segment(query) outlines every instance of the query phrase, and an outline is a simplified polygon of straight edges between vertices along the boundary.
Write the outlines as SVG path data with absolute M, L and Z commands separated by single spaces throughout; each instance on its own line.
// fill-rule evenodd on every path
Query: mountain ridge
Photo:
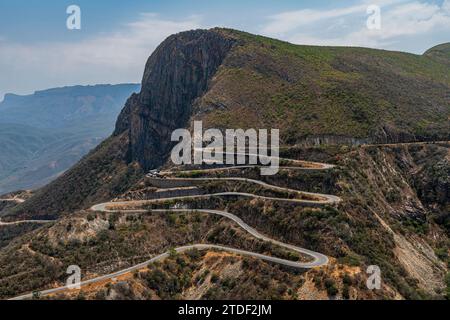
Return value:
M 440 64 L 429 58 L 416 55 L 362 48 L 346 48 L 299 46 L 234 30 L 215 28 L 216 29 L 187 31 L 171 36 L 162 43 L 149 58 L 145 69 L 140 93 L 131 95 L 117 120 L 114 134 L 73 169 L 56 181 L 38 192 L 29 202 L 18 207 L 16 212 L 39 214 L 51 206 L 53 215 L 90 206 L 98 193 L 95 189 L 97 182 L 90 182 L 88 176 L 78 177 L 82 172 L 98 172 L 99 176 L 108 176 L 112 174 L 97 167 L 89 158 L 96 158 L 95 153 L 105 147 L 120 150 L 121 158 L 113 161 L 121 167 L 130 167 L 132 172 L 147 171 L 164 164 L 173 143 L 169 140 L 172 130 L 189 126 L 192 120 L 203 120 L 205 128 L 281 128 L 281 144 L 347 144 L 400 142 L 422 140 L 447 140 L 450 133 L 447 122 L 443 120 L 443 115 L 450 115 L 450 107 L 445 97 L 450 91 L 450 80 Z M 65 185 L 72 185 L 76 180 L 84 201 L 74 201 L 66 198 Z M 121 186 L 104 184 L 102 188 L 124 190 Z M 102 193 L 97 202 L 110 200 Z M 88 161 L 94 168 L 82 168 Z M 126 145 L 116 145 L 116 141 L 126 141 Z M 119 194 L 106 192 L 111 198 Z
M 79 264 L 88 275 L 104 275 L 141 263 L 147 259 L 187 243 L 218 244 L 295 260 L 301 258 L 248 237 L 234 223 L 197 212 L 204 208 L 228 211 L 256 230 L 277 240 L 321 253 L 329 258 L 326 266 L 297 274 L 253 259 L 209 251 L 203 263 L 199 252 L 188 252 L 186 256 L 171 252 L 163 263 L 145 267 L 117 283 L 111 282 L 79 292 L 78 298 L 99 299 L 115 298 L 170 299 L 190 298 L 207 299 L 295 299 L 321 296 L 325 299 L 423 299 L 450 297 L 445 280 L 448 272 L 449 202 L 449 142 L 434 142 L 448 137 L 450 79 L 447 65 L 429 57 L 374 49 L 298 46 L 276 40 L 227 29 L 187 31 L 170 37 L 148 58 L 140 92 L 132 94 L 117 120 L 114 133 L 58 179 L 40 189 L 23 203 L 5 203 L 4 222 L 36 218 L 56 221 L 33 231 L 18 229 L 3 239 L 0 260 L 5 267 L 0 280 L 0 296 L 5 297 L 63 285 L 66 265 Z M 281 133 L 281 157 L 328 163 L 330 170 L 301 170 L 283 169 L 275 176 L 262 176 L 256 168 L 223 168 L 218 171 L 173 167 L 167 161 L 172 144 L 170 137 L 172 130 L 179 127 L 192 129 L 193 120 L 202 120 L 204 128 L 279 128 Z M 302 206 L 272 198 L 275 192 L 264 188 L 269 184 L 286 199 L 292 195 L 279 189 L 326 194 L 341 201 L 319 207 Z M 382 271 L 382 289 L 367 289 L 367 268 L 376 264 Z M 148 170 L 163 165 L 163 172 L 148 175 Z M 103 210 L 112 199 L 116 206 L 112 212 Z M 168 212 L 172 208 L 186 210 L 190 213 Z M 214 260 L 223 255 L 227 256 L 218 266 Z M 255 198 L 262 194 L 261 199 L 246 199 L 242 192 Z M 164 202 L 145 205 L 155 198 Z M 35 261 L 36 253 L 42 253 L 42 259 Z M 193 193 L 200 199 L 185 198 Z M 21 268 L 18 282 L 17 265 Z
M 450 64 L 450 42 L 446 43 L 443 43 L 435 46 L 427 50 L 424 54 L 424 56 L 427 56 L 438 61 L 440 61 L 447 64 Z
M 128 84 L 122 85 L 103 85 L 56 88 L 40 91 L 30 95 L 8 95 L 0 105 L 0 146 L 4 152 L 0 156 L 0 194 L 21 189 L 33 189 L 43 186 L 76 163 L 81 157 L 93 148 L 113 131 L 114 122 L 125 100 L 130 93 L 138 89 L 140 85 Z

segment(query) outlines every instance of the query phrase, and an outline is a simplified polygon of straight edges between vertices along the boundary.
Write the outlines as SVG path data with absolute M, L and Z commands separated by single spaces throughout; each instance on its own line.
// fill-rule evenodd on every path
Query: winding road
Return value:
M 126 209 L 126 207 L 137 207 L 166 201 L 234 196 L 249 197 L 257 199 L 279 201 L 301 204 L 309 206 L 314 205 L 331 205 L 339 203 L 341 200 L 338 196 L 305 192 L 273 185 L 259 180 L 237 177 L 212 178 L 208 177 L 202 178 L 177 178 L 168 176 L 176 173 L 207 172 L 249 168 L 258 168 L 262 166 L 252 166 L 245 165 L 241 166 L 186 171 L 168 171 L 160 173 L 161 180 L 188 181 L 194 182 L 201 181 L 236 181 L 252 183 L 277 191 L 296 193 L 301 196 L 307 196 L 312 199 L 284 198 L 271 197 L 239 192 L 225 192 L 188 196 L 172 197 L 150 200 L 120 201 L 97 204 L 91 207 L 91 211 L 111 213 L 115 212 L 132 213 L 150 213 L 154 212 L 165 213 L 171 212 L 180 213 L 189 213 L 198 212 L 220 216 L 231 220 L 254 237 L 311 258 L 311 261 L 305 262 L 293 261 L 257 253 L 224 246 L 209 244 L 195 244 L 179 247 L 174 250 L 179 253 L 194 249 L 203 250 L 215 249 L 252 257 L 294 268 L 305 269 L 323 266 L 328 263 L 328 257 L 320 253 L 276 240 L 260 233 L 254 228 L 245 223 L 242 219 L 235 215 L 225 211 L 209 209 Z M 139 264 L 113 273 L 82 281 L 81 286 L 92 284 L 113 279 L 124 274 L 144 268 L 149 264 L 167 258 L 169 253 L 165 252 Z M 281 167 L 281 169 L 292 170 L 328 170 L 335 166 L 321 163 L 305 162 L 296 160 L 282 159 L 297 162 L 308 163 L 308 167 Z M 44 296 L 63 292 L 69 289 L 65 286 L 38 292 L 40 296 Z M 10 299 L 15 300 L 31 299 L 34 295 L 30 293 Z
M 26 201 L 24 199 L 16 198 L 8 198 L 6 199 L 0 199 L 0 202 L 11 202 L 22 203 Z
M 227 251 L 241 255 L 254 257 L 267 261 L 295 268 L 313 268 L 328 264 L 328 257 L 320 253 L 281 242 L 264 235 L 248 225 L 234 214 L 225 211 L 205 209 L 160 209 L 146 210 L 142 209 L 122 210 L 116 207 L 136 206 L 172 200 L 179 200 L 193 198 L 204 198 L 216 196 L 240 196 L 289 202 L 308 205 L 325 205 L 336 204 L 342 200 L 337 196 L 311 193 L 274 186 L 258 180 L 242 178 L 167 178 L 167 176 L 179 173 L 202 172 L 211 172 L 250 168 L 259 168 L 263 166 L 253 165 L 242 165 L 238 166 L 184 171 L 168 171 L 160 173 L 165 179 L 198 181 L 213 180 L 243 181 L 260 185 L 270 189 L 288 192 L 294 192 L 315 197 L 318 200 L 288 199 L 260 196 L 252 194 L 235 192 L 228 192 L 193 196 L 175 197 L 151 200 L 111 202 L 94 205 L 90 210 L 104 212 L 119 212 L 142 213 L 161 212 L 177 212 L 181 213 L 200 212 L 222 216 L 233 221 L 254 237 L 302 254 L 310 256 L 313 260 L 309 262 L 297 262 L 224 246 L 208 244 L 195 244 L 183 246 L 175 249 L 179 254 L 192 249 L 205 250 L 213 249 Z M 168 258 L 170 253 L 166 252 L 134 266 L 109 274 L 80 282 L 81 286 L 110 280 L 133 271 L 145 268 L 148 264 Z M 305 161 L 280 158 L 278 159 L 302 165 L 297 167 L 279 167 L 283 170 L 327 170 L 333 168 L 334 165 Z M 43 296 L 60 293 L 70 289 L 66 287 L 59 287 L 38 292 Z M 10 299 L 15 300 L 31 299 L 34 294 L 30 293 Z M 10 222 L 7 224 L 14 224 L 30 222 L 35 222 L 35 220 L 27 220 L 25 221 Z M 388 144 L 384 145 L 365 145 L 362 147 L 379 146 L 395 146 L 400 144 Z M 7 201 L 24 202 L 20 199 L 0 199 L 0 201 Z M 407 144 L 423 144 L 428 142 L 404 143 Z
M 33 223 L 36 224 L 45 224 L 50 223 L 55 221 L 53 220 L 25 220 L 10 222 L 2 222 L 0 219 L 0 226 L 7 226 L 16 225 Z
M 197 212 L 218 215 L 229 219 L 233 221 L 246 231 L 256 238 L 305 255 L 310 256 L 313 260 L 309 262 L 298 262 L 282 259 L 237 249 L 221 246 L 205 244 L 201 244 L 205 249 L 210 248 L 215 248 L 219 247 L 225 250 L 246 255 L 260 258 L 264 257 L 263 260 L 275 262 L 286 266 L 304 269 L 305 268 L 311 268 L 321 266 L 328 263 L 328 259 L 325 255 L 309 250 L 275 240 L 258 232 L 258 231 L 247 224 L 240 218 L 233 214 L 225 211 L 205 209 L 152 209 L 151 211 L 147 210 L 110 210 L 106 208 L 110 205 L 115 205 L 118 203 L 107 203 L 93 206 L 91 210 L 105 212 L 114 212 L 119 211 L 125 213 L 129 212 L 138 213 L 160 212 L 161 213 L 171 212 L 182 213 L 190 213 Z
M 263 199 L 270 200 L 286 201 L 309 204 L 312 205 L 330 205 L 338 203 L 342 200 L 340 197 L 332 195 L 322 194 L 307 192 L 272 185 L 262 181 L 253 179 L 236 177 L 227 177 L 221 178 L 209 177 L 207 178 L 171 178 L 168 180 L 179 181 L 194 181 L 192 182 L 201 181 L 233 181 L 246 182 L 256 184 L 264 187 L 270 189 L 283 192 L 295 193 L 301 196 L 307 196 L 317 200 L 295 199 L 285 199 L 281 198 L 265 197 L 246 193 L 232 192 L 226 192 L 212 195 L 233 195 L 250 196 Z
M 25 220 L 10 222 L 2 222 L 0 218 L 0 226 L 8 226 L 15 225 L 32 223 L 39 224 L 44 224 L 49 223 L 54 221 L 52 220 Z M 6 199 L 0 199 L 0 202 L 11 202 L 20 203 L 18 204 L 25 202 L 25 200 L 24 199 L 16 198 L 10 198 Z

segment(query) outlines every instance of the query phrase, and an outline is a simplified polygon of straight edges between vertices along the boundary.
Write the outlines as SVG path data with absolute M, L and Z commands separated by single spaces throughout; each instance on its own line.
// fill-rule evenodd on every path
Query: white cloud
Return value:
M 450 12 L 450 0 L 444 0 L 444 2 L 442 6 L 443 10 L 445 10 L 447 13 L 448 15 Z
M 387 11 L 383 18 L 384 22 L 383 31 L 379 35 L 381 39 L 387 39 L 400 36 L 409 35 L 414 35 L 427 33 L 437 28 L 444 28 L 446 29 L 450 27 L 450 12 L 444 6 L 440 7 L 435 4 L 429 4 L 417 2 L 413 2 L 404 5 L 398 6 L 389 11 Z
M 364 11 L 367 7 L 359 5 L 346 8 L 329 10 L 323 11 L 307 9 L 282 13 L 274 15 L 268 18 L 272 21 L 262 29 L 262 33 L 273 35 L 279 35 L 293 30 L 294 29 L 323 20 L 341 17 L 350 14 Z
M 180 21 L 165 20 L 152 13 L 141 14 L 140 19 L 125 25 L 121 31 L 98 35 L 83 41 L 72 43 L 65 42 L 51 43 L 42 43 L 29 45 L 10 42 L 3 39 L 0 52 L 0 70 L 2 70 L 0 78 L 0 100 L 5 92 L 18 92 L 23 93 L 56 86 L 76 84 L 134 82 L 139 82 L 147 59 L 158 44 L 171 34 L 201 27 L 201 18 L 197 16 L 192 16 Z
M 26 93 L 36 90 L 65 85 L 103 83 L 139 82 L 147 59 L 156 46 L 169 35 L 181 31 L 205 27 L 203 17 L 193 16 L 177 20 L 169 20 L 152 13 L 142 14 L 136 21 L 121 26 L 120 31 L 101 34 L 76 42 L 60 42 L 24 44 L 15 42 L 11 39 L 0 36 L 0 100 L 5 92 Z M 355 5 L 319 10 L 306 9 L 280 13 L 267 17 L 258 32 L 262 34 L 301 44 L 361 46 L 408 51 L 420 53 L 436 44 L 449 41 L 450 27 L 450 0 L 445 0 L 440 6 L 435 2 L 424 2 L 424 0 L 362 0 Z M 366 29 L 367 7 L 372 4 L 381 5 L 382 30 L 370 30 Z
M 267 25 L 263 27 L 261 31 L 265 34 L 275 36 L 284 34 L 300 27 L 326 20 L 342 18 L 350 15 L 359 14 L 365 14 L 368 6 L 376 4 L 376 5 L 383 6 L 390 5 L 404 1 L 405 0 L 365 0 L 359 4 L 347 7 L 322 10 L 303 9 L 301 10 L 284 12 L 267 17 L 270 21 Z
M 323 45 L 362 46 L 389 49 L 410 49 L 418 52 L 423 51 L 432 39 L 440 39 L 436 41 L 450 41 L 444 37 L 450 30 L 450 0 L 445 0 L 440 7 L 437 3 L 428 3 L 420 1 L 404 1 L 387 0 L 383 1 L 365 1 L 361 4 L 348 7 L 328 10 L 305 10 L 283 13 L 269 17 L 269 22 L 262 29 L 263 34 L 271 36 L 278 36 L 288 41 L 300 44 Z M 366 10 L 369 4 L 380 4 L 382 26 L 381 30 L 369 30 L 366 26 L 367 15 Z M 285 17 L 289 18 L 283 22 Z

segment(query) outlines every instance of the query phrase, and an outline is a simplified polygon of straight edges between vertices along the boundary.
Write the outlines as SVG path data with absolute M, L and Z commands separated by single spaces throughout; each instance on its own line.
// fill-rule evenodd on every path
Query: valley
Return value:
M 10 94 L 6 95 L 4 101 L 0 102 L 0 147 L 3 151 L 0 157 L 0 194 L 20 190 L 27 190 L 39 188 L 55 179 L 74 164 L 110 134 L 113 129 L 114 122 L 127 97 L 134 91 L 139 89 L 139 85 L 127 84 L 113 86 L 111 85 L 81 86 L 58 88 L 36 92 L 32 95 L 22 96 Z

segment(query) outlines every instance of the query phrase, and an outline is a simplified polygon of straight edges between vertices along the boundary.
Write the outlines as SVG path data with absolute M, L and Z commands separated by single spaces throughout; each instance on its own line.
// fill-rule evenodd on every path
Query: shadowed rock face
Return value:
M 205 128 L 279 128 L 283 144 L 358 144 L 370 142 L 401 142 L 439 138 L 443 140 L 448 134 L 448 97 L 449 90 L 447 66 L 427 57 L 373 49 L 297 46 L 276 40 L 225 29 L 186 31 L 169 37 L 155 51 L 149 59 L 145 69 L 140 93 L 130 96 L 118 119 L 114 134 L 71 169 L 55 181 L 41 189 L 29 200 L 7 214 L 19 214 L 23 217 L 54 216 L 110 200 L 124 193 L 148 171 L 165 163 L 172 147 L 171 134 L 177 128 L 189 128 L 193 119 L 203 120 Z
M 173 130 L 186 127 L 191 115 L 191 104 L 206 91 L 209 83 L 235 42 L 231 37 L 222 34 L 219 29 L 209 30 L 190 31 L 171 36 L 160 45 L 148 60 L 144 74 L 140 93 L 132 95 L 127 101 L 117 121 L 114 134 L 73 167 L 53 182 L 39 190 L 34 197 L 22 205 L 16 207 L 10 214 L 20 217 L 52 217 L 82 208 L 87 208 L 95 203 L 109 200 L 126 191 L 145 171 L 163 164 L 166 160 L 171 148 L 171 135 Z
M 137 161 L 145 171 L 163 164 L 172 146 L 171 137 L 173 130 L 186 127 L 191 115 L 191 107 L 194 100 L 205 92 L 209 81 L 216 72 L 235 42 L 233 39 L 226 37 L 215 31 L 196 30 L 175 35 L 170 37 L 159 46 L 147 62 L 142 82 L 142 89 L 139 95 L 132 95 L 118 119 L 116 127 L 115 136 L 127 131 L 130 139 L 129 150 L 129 162 Z

